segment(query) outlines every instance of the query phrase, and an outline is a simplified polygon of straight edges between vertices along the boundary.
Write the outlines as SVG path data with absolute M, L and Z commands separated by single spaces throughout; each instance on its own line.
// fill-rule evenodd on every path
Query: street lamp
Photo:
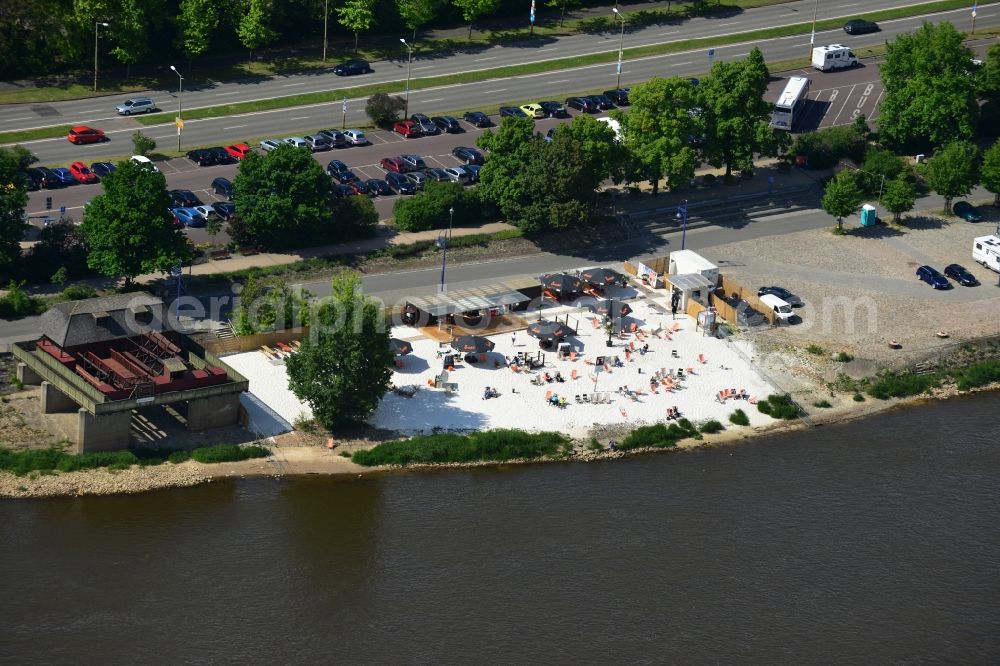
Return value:
M 177 126 L 177 149 L 179 152 L 181 148 L 182 110 L 182 102 L 183 82 L 184 78 L 176 68 L 175 66 L 171 65 L 169 68 L 179 76 L 178 109 L 176 122 Z
M 816 31 L 816 25 L 818 10 L 818 0 L 815 1 L 814 8 L 814 14 L 812 24 L 812 28 L 810 42 L 810 59 L 812 56 L 812 51 L 814 47 Z
M 328 10 L 328 4 L 329 0 L 324 0 L 324 18 L 323 41 L 323 48 L 322 61 L 325 63 L 327 59 L 327 44 L 328 46 L 327 33 L 328 19 L 329 15 Z
M 408 117 L 408 102 L 409 92 L 410 76 L 412 60 L 412 47 L 406 42 L 404 38 L 400 38 L 400 42 L 407 48 L 408 52 L 407 75 L 405 95 L 404 117 Z
M 621 21 L 620 41 L 619 46 L 616 83 L 616 89 L 620 89 L 620 83 L 623 60 L 623 46 L 624 28 L 626 20 L 622 13 L 618 9 L 616 5 L 613 10 L 617 20 Z
M 93 88 L 95 92 L 97 91 L 98 69 L 98 42 L 99 26 L 109 27 L 109 22 L 95 21 L 95 35 L 94 58 L 94 81 Z
M 447 247 L 450 241 L 452 230 L 454 207 L 449 207 L 449 225 L 447 234 L 439 237 L 438 242 L 443 251 L 441 278 L 440 289 L 442 293 L 445 291 L 445 278 L 447 251 Z
M 688 200 L 683 200 L 677 208 L 676 218 L 682 220 L 682 239 L 681 250 L 685 250 L 686 234 L 686 228 L 688 220 Z

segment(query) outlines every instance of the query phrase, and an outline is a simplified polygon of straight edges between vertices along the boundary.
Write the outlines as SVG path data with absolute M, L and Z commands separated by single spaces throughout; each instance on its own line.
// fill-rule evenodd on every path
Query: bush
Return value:
M 243 460 L 270 456 L 271 451 L 267 448 L 259 445 L 252 445 L 242 446 L 234 444 L 218 444 L 218 445 L 196 448 L 190 452 L 190 457 L 196 461 L 202 463 L 236 462 Z
M 454 225 L 459 226 L 473 226 L 482 222 L 482 208 L 475 190 L 467 189 L 457 183 L 427 182 L 424 190 L 415 196 L 396 199 L 393 209 L 396 227 L 405 231 L 420 231 L 447 227 L 450 218 L 449 209 L 454 209 Z
M 39 233 L 38 242 L 26 253 L 21 270 L 22 277 L 32 283 L 42 283 L 52 280 L 52 266 L 58 266 L 65 269 L 66 279 L 80 278 L 96 274 L 87 265 L 87 254 L 80 228 L 70 220 L 62 220 L 42 228 Z
M 758 410 L 763 413 L 777 419 L 791 420 L 797 417 L 799 413 L 799 409 L 788 394 L 772 394 L 766 399 L 758 402 Z
M 596 438 L 591 438 L 591 439 L 586 448 L 591 451 L 598 452 L 603 451 L 604 447 L 598 442 Z
M 888 150 L 880 148 L 875 148 L 867 152 L 862 168 L 865 173 L 859 173 L 859 185 L 870 195 L 876 195 L 883 183 L 882 175 L 884 177 L 884 182 L 887 183 L 904 173 L 906 166 L 904 160 Z
M 355 452 L 351 459 L 356 463 L 367 466 L 489 461 L 505 461 L 517 459 L 532 459 L 569 453 L 570 440 L 560 433 L 551 432 L 531 433 L 515 430 L 493 430 L 466 435 L 444 434 L 417 436 L 409 439 L 382 443 L 371 449 Z
M 834 356 L 834 360 L 840 362 L 851 362 L 854 358 L 853 356 L 845 352 L 842 351 Z
M 62 294 L 64 298 L 71 301 L 78 300 L 82 300 L 97 297 L 97 292 L 91 286 L 84 284 L 74 284 L 63 289 Z
M 723 424 L 718 421 L 713 419 L 706 422 L 701 425 L 699 429 L 701 433 L 710 434 L 719 432 L 723 430 L 724 428 Z
M 632 431 L 616 446 L 620 450 L 627 450 L 646 447 L 663 448 L 675 447 L 678 441 L 697 435 L 697 431 L 686 418 L 668 425 L 660 423 L 648 426 L 642 426 Z
M 864 402 L 865 398 L 863 394 L 859 393 L 855 393 L 853 396 L 853 400 L 856 402 Z
M 18 282 L 11 281 L 8 286 L 6 294 L 0 300 L 0 317 L 18 317 L 39 314 L 44 311 L 44 304 L 38 299 L 30 295 L 23 290 L 24 281 Z
M 730 422 L 736 425 L 743 426 L 748 426 L 750 422 L 748 417 L 743 410 L 738 408 L 734 412 L 730 414 L 729 419 Z
M 825 350 L 817 345 L 813 344 L 814 345 L 810 345 L 805 349 L 808 353 L 816 355 L 823 355 L 825 352 Z
M 806 156 L 809 169 L 824 169 L 831 168 L 844 158 L 850 159 L 859 165 L 865 157 L 866 141 L 852 126 L 838 126 L 801 134 L 797 136 L 791 149 L 792 154 Z
M 959 390 L 967 390 L 1000 381 L 1000 361 L 996 360 L 987 360 L 953 372 L 953 377 Z
M 831 408 L 832 406 L 830 402 L 825 399 L 817 401 L 812 403 L 814 407 L 819 408 Z
M 167 457 L 167 461 L 173 464 L 179 464 L 185 462 L 191 458 L 190 451 L 186 450 L 178 450 L 170 453 Z
M 135 154 L 142 156 L 147 156 L 155 150 L 157 145 L 154 139 L 145 135 L 140 131 L 138 131 L 133 134 L 131 138 L 134 148 Z
M 390 97 L 387 93 L 379 92 L 374 94 L 369 98 L 365 108 L 366 113 L 371 120 L 375 125 L 383 128 L 387 128 L 398 119 L 400 112 L 406 107 L 406 103 L 404 99 L 400 97 Z
M 940 384 L 941 376 L 936 373 L 920 375 L 908 372 L 904 373 L 885 371 L 876 376 L 870 383 L 867 390 L 868 394 L 875 398 L 883 400 L 893 397 L 904 397 L 918 395 L 928 392 Z

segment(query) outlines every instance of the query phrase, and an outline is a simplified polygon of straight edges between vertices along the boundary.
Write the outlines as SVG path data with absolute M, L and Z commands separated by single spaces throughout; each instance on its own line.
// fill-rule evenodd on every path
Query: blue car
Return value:
M 468 174 L 470 183 L 475 183 L 479 182 L 479 177 L 481 166 L 473 164 L 468 164 L 463 167 Z
M 188 227 L 201 227 L 205 226 L 206 222 L 205 218 L 196 210 L 192 208 L 182 207 L 170 209 L 178 223 Z
M 59 180 L 60 184 L 65 185 L 72 185 L 78 183 L 68 168 L 60 167 L 51 170 Z
M 948 289 L 951 285 L 949 281 L 939 272 L 931 266 L 924 265 L 919 267 L 916 272 L 917 278 L 927 283 L 935 289 Z

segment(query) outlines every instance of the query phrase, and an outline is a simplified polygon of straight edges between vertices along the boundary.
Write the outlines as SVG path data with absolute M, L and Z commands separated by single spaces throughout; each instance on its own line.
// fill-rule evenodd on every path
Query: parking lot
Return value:
M 777 101 L 790 76 L 805 76 L 811 80 L 810 91 L 807 96 L 809 103 L 796 128 L 797 132 L 809 131 L 833 126 L 850 124 L 859 114 L 864 114 L 870 123 L 877 117 L 884 90 L 880 77 L 877 63 L 868 62 L 859 67 L 840 71 L 822 72 L 809 68 L 782 73 L 782 78 L 770 82 L 765 99 L 771 102 Z

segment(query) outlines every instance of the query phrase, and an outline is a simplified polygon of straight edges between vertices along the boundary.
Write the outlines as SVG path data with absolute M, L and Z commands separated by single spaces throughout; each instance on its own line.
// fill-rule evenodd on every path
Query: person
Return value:
M 676 319 L 676 314 L 679 307 L 680 297 L 680 293 L 678 289 L 674 289 L 672 293 L 671 300 L 671 305 L 672 319 Z
M 616 440 L 610 440 L 608 446 L 609 450 L 613 451 L 617 450 Z
M 641 349 L 641 354 L 643 354 L 643 355 L 649 351 L 649 347 L 648 343 L 645 343 Z
M 555 375 L 555 381 L 556 381 L 561 383 L 565 381 L 561 374 L 561 372 L 557 371 Z
M 544 378 L 545 382 L 551 383 L 554 379 L 549 375 L 548 371 L 544 373 Z
M 491 396 L 491 392 L 490 387 L 486 386 L 484 390 L 483 400 L 488 400 Z

